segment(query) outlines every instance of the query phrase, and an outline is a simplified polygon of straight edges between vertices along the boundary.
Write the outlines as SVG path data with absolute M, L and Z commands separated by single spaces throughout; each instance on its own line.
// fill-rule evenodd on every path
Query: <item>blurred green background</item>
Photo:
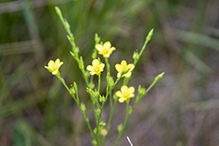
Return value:
M 129 84 L 136 87 L 140 84 L 147 88 L 153 80 L 155 76 L 164 71 L 166 74 L 142 100 L 131 117 L 119 145 L 124 146 L 129 145 L 126 136 L 130 138 L 134 146 L 219 146 L 219 140 L 219 52 L 219 0 L 213 0 L 112 0 L 23 0 L 1 0 L 0 5 L 0 124 L 0 146 L 7 146 L 86 146 L 91 145 L 91 138 L 86 125 L 75 103 L 58 79 L 51 75 L 44 67 L 50 60 L 61 59 L 64 63 L 60 70 L 69 87 L 75 80 L 78 84 L 80 96 L 85 104 L 89 105 L 90 101 L 85 89 L 85 83 L 75 61 L 70 54 L 71 47 L 66 37 L 66 33 L 53 7 L 58 5 L 71 26 L 71 30 L 74 34 L 76 43 L 80 48 L 80 53 L 83 57 L 86 65 L 91 64 L 91 54 L 94 47 L 94 36 L 97 32 L 103 42 L 110 41 L 117 49 L 109 59 L 114 76 L 116 79 L 116 72 L 113 65 L 124 59 L 131 64 L 133 51 L 140 49 L 143 45 L 146 36 L 150 29 L 154 28 L 154 34 L 151 40 L 137 65 Z M 112 146 L 117 136 L 116 126 L 123 122 L 125 111 L 125 104 L 119 104 L 112 123 L 112 129 L 108 135 L 107 146 Z M 87 110 L 92 126 L 95 122 L 92 111 Z M 103 114 L 103 120 L 106 121 L 109 111 L 107 104 Z

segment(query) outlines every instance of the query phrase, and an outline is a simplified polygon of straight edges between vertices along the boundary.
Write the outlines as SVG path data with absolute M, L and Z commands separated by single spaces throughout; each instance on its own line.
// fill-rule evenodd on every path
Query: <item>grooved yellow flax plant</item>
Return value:
M 108 41 L 103 44 L 104 45 L 98 44 L 95 46 L 98 51 L 98 52 L 101 56 L 102 54 L 104 58 L 109 58 L 112 52 L 113 51 L 117 48 L 113 47 L 111 47 L 111 43 Z
M 49 61 L 48 66 L 44 66 L 46 69 L 54 75 L 59 75 L 59 69 L 63 63 L 62 61 L 61 63 L 59 58 L 55 60 L 55 62 L 52 60 Z
M 132 87 L 126 87 L 128 86 L 124 85 L 121 87 L 121 91 L 118 91 L 114 94 L 117 94 L 115 95 L 119 97 L 119 102 L 122 103 L 130 98 L 134 97 L 134 94 L 135 88 L 131 86 Z
M 121 77 L 130 77 L 131 76 L 131 72 L 134 68 L 135 66 L 132 64 L 128 64 L 127 66 L 127 63 L 124 59 L 123 61 L 122 59 L 121 64 L 116 64 L 115 67 L 118 73 L 117 74 L 118 79 L 120 77 L 122 72 L 127 70 L 128 69 L 130 70 Z
M 105 66 L 105 64 L 101 63 L 98 59 L 94 59 L 92 62 L 92 65 L 88 65 L 86 69 L 89 71 L 90 71 L 91 76 L 92 75 L 96 75 L 94 74 L 98 75 L 102 72 Z
M 80 100 L 80 96 L 78 93 L 78 88 L 76 82 L 74 82 L 74 85 L 70 87 L 65 82 L 64 78 L 62 78 L 59 69 L 63 63 L 58 58 L 54 61 L 50 60 L 48 64 L 45 68 L 59 79 L 64 86 L 73 98 L 80 110 L 87 125 L 91 135 L 93 139 L 88 145 L 99 146 L 104 146 L 108 137 L 108 132 L 110 132 L 113 118 L 118 102 L 122 103 L 126 102 L 126 108 L 124 120 L 122 124 L 118 125 L 118 131 L 117 138 L 113 146 L 118 146 L 120 139 L 130 117 L 139 102 L 146 94 L 165 73 L 162 73 L 158 75 L 147 89 L 143 88 L 139 85 L 136 98 L 134 98 L 134 105 L 130 102 L 130 98 L 134 97 L 135 88 L 131 86 L 127 86 L 132 73 L 136 65 L 153 33 L 153 28 L 149 33 L 141 50 L 134 52 L 133 59 L 133 64 L 129 64 L 123 59 L 120 64 L 113 65 L 117 71 L 117 78 L 114 82 L 114 75 L 110 71 L 110 67 L 111 63 L 108 59 L 112 53 L 116 48 L 112 46 L 110 42 L 108 41 L 104 43 L 100 40 L 100 38 L 96 33 L 95 38 L 95 44 L 94 52 L 92 55 L 92 64 L 87 66 L 85 72 L 83 57 L 79 55 L 79 49 L 74 41 L 74 36 L 67 21 L 63 17 L 61 11 L 57 6 L 55 9 L 62 22 L 67 33 L 67 37 L 72 47 L 71 55 L 76 61 L 86 83 L 86 90 L 90 97 L 91 102 L 96 125 L 91 124 L 89 118 L 91 116 L 87 116 L 87 110 L 90 114 L 90 109 L 87 109 L 86 105 Z M 103 114 L 103 110 L 108 101 L 109 103 L 110 111 L 108 121 L 101 121 Z M 123 84 L 119 91 L 115 92 L 114 93 L 114 89 L 117 85 L 123 78 Z M 105 66 L 106 66 L 106 74 L 104 74 L 107 82 L 103 82 L 101 76 Z M 97 58 L 97 52 L 104 57 L 105 61 L 103 64 L 100 59 L 101 58 Z M 106 95 L 101 95 L 100 90 L 105 87 Z M 93 75 L 98 75 L 98 82 L 95 84 Z M 106 128 L 103 127 L 106 126 Z

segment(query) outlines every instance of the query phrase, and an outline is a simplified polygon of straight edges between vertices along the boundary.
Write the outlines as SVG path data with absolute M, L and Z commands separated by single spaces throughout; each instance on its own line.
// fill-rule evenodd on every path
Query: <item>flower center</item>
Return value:
M 108 49 L 104 49 L 103 52 L 103 54 L 108 54 L 109 50 Z
M 95 67 L 94 70 L 94 72 L 97 72 L 95 73 L 99 72 L 100 69 L 97 67 Z
M 129 94 L 127 93 L 123 93 L 123 97 L 125 98 L 129 98 Z
M 58 69 L 57 65 L 55 65 L 52 67 L 52 71 L 54 71 Z

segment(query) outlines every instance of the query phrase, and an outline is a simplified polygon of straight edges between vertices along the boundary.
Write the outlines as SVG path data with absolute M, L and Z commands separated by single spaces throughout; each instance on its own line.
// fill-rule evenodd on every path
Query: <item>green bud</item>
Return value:
M 121 124 L 119 125 L 118 125 L 117 129 L 119 133 L 123 130 L 123 125 Z
M 93 91 L 91 88 L 87 88 L 87 92 L 91 95 L 91 97 L 96 98 L 100 95 L 99 94 L 97 91 Z
M 70 90 L 70 94 L 73 95 L 77 92 L 75 90 L 74 87 L 71 87 Z
M 103 127 L 107 124 L 106 123 L 102 121 L 102 123 L 101 121 L 99 125 L 102 127 Z
M 74 48 L 74 53 L 78 54 L 79 50 L 79 48 L 77 47 Z
M 94 95 L 96 96 L 93 96 L 97 98 L 99 96 L 99 92 L 95 90 Z
M 107 76 L 107 84 L 112 87 L 114 84 L 113 76 L 112 78 L 109 73 L 108 71 Z
M 94 51 L 92 54 L 92 59 L 96 59 L 97 57 L 97 51 Z
M 64 23 L 66 30 L 70 31 L 70 27 L 69 23 L 65 20 L 63 21 L 66 23 Z
M 61 16 L 62 16 L 61 9 L 60 11 L 59 7 L 55 6 L 55 10 L 58 15 Z
M 69 36 L 68 34 L 67 37 L 69 41 L 70 42 L 72 42 L 70 43 L 74 42 L 74 38 L 72 34 Z
M 92 89 L 95 87 L 95 84 L 92 82 L 89 83 L 89 88 Z M 87 73 L 87 72 L 86 71 L 86 73 Z
M 141 85 L 139 85 L 138 89 L 138 93 L 142 95 L 146 94 L 146 89 L 141 87 Z
M 96 114 L 99 116 L 101 114 L 101 110 L 99 109 L 100 108 L 96 109 Z
M 97 128 L 93 128 L 95 129 L 93 131 L 95 135 L 97 132 Z
M 158 75 L 155 77 L 155 81 L 157 81 L 162 78 L 165 73 L 166 72 L 162 72 L 162 73 Z
M 90 75 L 91 74 L 87 71 L 85 71 L 85 76 L 88 78 Z M 92 87 L 92 89 L 93 89 L 93 88 Z
M 151 41 L 150 40 L 153 34 L 153 30 L 155 29 L 151 29 L 146 38 L 147 41 Z
M 100 40 L 100 36 L 99 38 L 97 32 L 95 35 L 95 40 L 96 44 L 99 44 Z
M 86 88 L 86 91 L 93 97 L 95 97 L 94 91 L 90 88 Z
M 133 53 L 133 58 L 134 60 L 138 60 L 139 59 L 139 55 L 137 51 Z
M 75 81 L 74 83 L 74 87 L 76 92 L 78 91 L 77 85 Z
M 114 93 L 113 98 L 114 100 L 118 100 L 118 95 L 117 97 Z
M 85 104 L 81 103 L 81 109 L 84 113 L 85 112 L 86 108 Z
M 94 146 L 98 146 L 98 144 L 96 140 L 92 140 L 92 145 Z
M 74 58 L 77 56 L 72 52 L 70 50 L 70 53 L 73 57 Z
M 102 104 L 103 103 L 107 100 L 106 99 L 104 96 L 100 96 L 99 100 Z
M 80 62 L 79 67 L 82 69 L 84 69 L 84 64 L 82 56 L 80 56 L 79 64 Z

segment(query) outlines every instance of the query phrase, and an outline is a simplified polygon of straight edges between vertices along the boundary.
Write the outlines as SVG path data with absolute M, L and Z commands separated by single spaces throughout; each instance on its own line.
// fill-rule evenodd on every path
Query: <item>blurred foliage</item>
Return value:
M 90 103 L 84 88 L 84 81 L 81 81 L 81 74 L 69 52 L 71 48 L 67 40 L 65 31 L 54 9 L 55 4 L 59 6 L 69 23 L 76 39 L 76 43 L 80 48 L 80 54 L 84 57 L 85 65 L 90 64 L 92 51 L 94 46 L 94 34 L 98 33 L 103 42 L 110 40 L 117 50 L 109 59 L 112 65 L 125 58 L 132 63 L 132 55 L 135 50 L 141 48 L 146 36 L 150 29 L 154 28 L 154 35 L 133 75 L 132 85 L 142 84 L 147 87 L 157 74 L 164 71 L 166 75 L 162 82 L 147 95 L 140 106 L 136 110 L 125 134 L 129 136 L 134 145 L 161 146 L 170 145 L 207 146 L 219 146 L 219 141 L 218 137 L 219 133 L 218 119 L 219 113 L 217 106 L 219 94 L 218 90 L 219 84 L 218 76 L 219 60 L 218 56 L 219 42 L 219 0 L 213 0 L 192 1 L 186 0 L 165 0 L 161 1 L 143 0 L 88 0 L 65 0 L 61 1 L 51 0 L 37 0 L 33 1 L 25 0 L 14 1 L 6 0 L 0 2 L 0 123 L 0 144 L 6 146 L 12 145 L 17 146 L 42 145 L 49 146 L 74 145 L 78 146 L 91 144 L 89 133 L 79 112 L 73 101 L 58 80 L 51 75 L 44 67 L 49 60 L 59 58 L 64 62 L 61 73 L 70 87 L 75 80 L 78 84 L 83 102 Z M 114 129 L 121 123 L 123 116 L 119 115 L 114 117 Z M 116 129 L 109 133 L 108 145 L 111 145 L 110 140 L 115 139 Z M 128 143 L 124 135 L 121 145 L 127 145 Z M 121 105 L 118 111 L 122 112 L 125 105 Z M 105 115 L 104 120 L 107 116 L 108 108 Z M 90 117 L 92 123 L 92 111 Z

